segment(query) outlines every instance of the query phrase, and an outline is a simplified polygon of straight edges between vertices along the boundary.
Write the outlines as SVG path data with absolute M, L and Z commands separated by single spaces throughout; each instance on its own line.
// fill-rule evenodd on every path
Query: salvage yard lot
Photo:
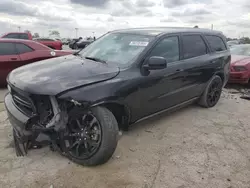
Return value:
M 250 125 L 249 121 L 250 103 L 247 101 L 239 98 L 238 94 L 231 94 L 225 89 L 219 102 L 214 108 L 206 109 L 193 105 L 173 113 L 169 114 L 164 114 L 134 125 L 129 132 L 124 132 L 119 142 L 116 152 L 110 161 L 104 165 L 92 168 L 83 167 L 70 162 L 65 158 L 47 148 L 36 150 L 31 150 L 26 157 L 16 157 L 15 152 L 11 144 L 11 127 L 7 119 L 6 113 L 3 107 L 3 103 L 0 104 L 0 187 L 16 187 L 20 188 L 25 187 L 43 187 L 49 188 L 52 184 L 54 188 L 60 187 L 119 188 L 155 188 L 174 187 L 179 188 L 194 187 L 249 188 L 250 184 Z M 0 91 L 1 101 L 5 91 Z

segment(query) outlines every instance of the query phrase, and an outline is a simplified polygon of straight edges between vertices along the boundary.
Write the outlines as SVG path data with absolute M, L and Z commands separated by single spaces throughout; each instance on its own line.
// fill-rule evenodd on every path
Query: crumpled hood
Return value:
M 18 68 L 12 71 L 9 75 L 7 79 L 8 83 L 20 89 L 29 93 L 35 94 L 50 95 L 55 95 L 67 90 L 93 83 L 107 80 L 113 78 L 119 74 L 119 68 L 110 65 L 89 60 L 80 57 L 80 56 L 69 55 L 61 57 L 45 60 L 27 65 Z
M 232 55 L 231 58 L 231 66 L 236 66 L 234 65 L 240 66 L 244 66 L 250 63 L 250 56 L 244 56 L 236 55 Z

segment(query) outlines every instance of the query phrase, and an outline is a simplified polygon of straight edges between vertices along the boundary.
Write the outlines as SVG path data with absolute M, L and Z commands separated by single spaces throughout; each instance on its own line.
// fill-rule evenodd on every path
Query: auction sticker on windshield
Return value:
M 131 41 L 129 45 L 132 46 L 143 46 L 143 47 L 147 46 L 149 42 L 139 41 Z

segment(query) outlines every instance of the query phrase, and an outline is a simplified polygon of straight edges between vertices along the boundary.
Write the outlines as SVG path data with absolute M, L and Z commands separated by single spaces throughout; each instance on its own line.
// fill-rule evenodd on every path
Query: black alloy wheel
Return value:
M 210 106 L 214 106 L 218 101 L 220 97 L 221 93 L 221 82 L 218 80 L 214 80 L 210 86 L 208 90 L 207 101 L 208 105 Z
M 216 75 L 209 81 L 209 82 L 206 87 L 199 101 L 199 104 L 204 107 L 206 108 L 210 108 L 216 105 L 218 102 L 220 98 L 222 91 L 223 86 L 223 82 L 220 76 Z
M 102 138 L 102 130 L 99 122 L 95 116 L 90 112 L 87 113 L 75 119 L 70 120 L 68 128 L 68 132 L 66 136 L 64 137 L 66 149 L 67 149 L 67 153 L 72 157 L 81 160 L 89 159 L 90 158 L 96 153 L 100 146 Z
M 119 131 L 118 124 L 115 117 L 111 111 L 104 107 L 100 106 L 95 107 L 91 108 L 87 111 L 83 110 L 82 112 L 78 109 L 70 113 L 69 120 L 66 127 L 66 130 L 62 130 L 57 133 L 59 133 L 60 147 L 63 155 L 67 157 L 74 162 L 81 165 L 88 166 L 94 166 L 103 164 L 107 162 L 112 156 L 117 146 L 119 136 L 118 133 Z

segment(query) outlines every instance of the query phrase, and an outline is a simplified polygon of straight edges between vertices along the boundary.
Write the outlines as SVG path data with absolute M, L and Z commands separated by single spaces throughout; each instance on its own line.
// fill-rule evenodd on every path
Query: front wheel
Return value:
M 72 161 L 85 166 L 93 166 L 102 164 L 106 162 L 110 159 L 114 152 L 116 148 L 118 140 L 118 124 L 113 114 L 107 109 L 103 107 L 94 107 L 88 111 L 74 117 L 70 117 L 68 125 L 67 130 L 61 137 L 61 145 L 67 157 L 72 160 Z
M 218 102 L 220 98 L 222 91 L 223 85 L 222 78 L 221 80 L 220 76 L 216 75 L 210 80 L 206 87 L 204 92 L 201 97 L 199 103 L 200 105 L 206 108 L 209 108 L 215 106 Z

